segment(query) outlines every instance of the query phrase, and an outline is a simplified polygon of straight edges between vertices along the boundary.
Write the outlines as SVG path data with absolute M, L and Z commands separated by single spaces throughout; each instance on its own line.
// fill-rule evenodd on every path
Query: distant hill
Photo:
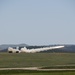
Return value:
M 25 44 L 2 44 L 4 45 L 0 45 L 0 50 L 7 49 L 9 47 L 17 47 L 17 46 L 21 47 L 24 46 L 22 47 L 27 46 L 29 45 Z

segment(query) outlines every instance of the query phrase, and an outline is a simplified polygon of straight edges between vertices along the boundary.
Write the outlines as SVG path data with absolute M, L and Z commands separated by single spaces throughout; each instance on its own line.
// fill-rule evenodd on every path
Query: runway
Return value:
M 0 70 L 31 70 L 44 71 L 75 71 L 75 69 L 41 69 L 37 67 L 29 67 L 27 68 L 0 68 Z

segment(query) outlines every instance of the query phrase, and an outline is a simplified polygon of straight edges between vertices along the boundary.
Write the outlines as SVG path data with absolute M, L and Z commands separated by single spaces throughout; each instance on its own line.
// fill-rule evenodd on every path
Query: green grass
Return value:
M 15 67 L 13 68 L 28 67 L 36 67 L 51 68 L 75 68 L 75 53 L 29 53 L 31 54 L 23 53 L 18 54 L 14 53 L 13 54 L 5 53 L 0 53 L 0 68 L 4 68 L 2 67 L 7 68 L 11 68 Z M 75 71 L 34 71 L 20 70 L 0 70 L 0 75 L 75 75 Z M 71 66 L 68 66 L 69 65 Z
M 75 53 L 29 53 L 31 54 L 23 53 L 18 54 L 14 53 L 11 54 L 7 53 L 0 53 L 0 68 L 4 68 L 2 67 L 6 68 L 9 67 L 7 68 L 18 67 L 45 67 L 46 66 L 47 67 L 59 65 L 75 65 Z
M 75 75 L 75 72 L 73 71 L 33 71 L 21 70 L 2 70 L 4 71 L 0 71 L 0 75 Z

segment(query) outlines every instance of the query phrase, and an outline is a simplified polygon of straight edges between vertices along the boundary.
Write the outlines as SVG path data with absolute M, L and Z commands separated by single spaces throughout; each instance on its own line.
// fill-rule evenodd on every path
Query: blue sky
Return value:
M 0 44 L 14 44 L 25 43 L 31 45 L 41 45 L 58 44 L 75 44 L 75 0 L 0 0 Z

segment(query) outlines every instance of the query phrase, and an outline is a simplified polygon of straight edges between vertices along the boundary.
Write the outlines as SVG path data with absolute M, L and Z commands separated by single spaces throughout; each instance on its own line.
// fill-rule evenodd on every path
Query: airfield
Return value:
M 0 75 L 35 75 L 33 74 L 38 75 L 39 72 L 39 75 L 60 75 L 64 74 L 62 75 L 75 75 L 75 53 L 13 53 L 3 52 L 5 53 L 0 53 Z

